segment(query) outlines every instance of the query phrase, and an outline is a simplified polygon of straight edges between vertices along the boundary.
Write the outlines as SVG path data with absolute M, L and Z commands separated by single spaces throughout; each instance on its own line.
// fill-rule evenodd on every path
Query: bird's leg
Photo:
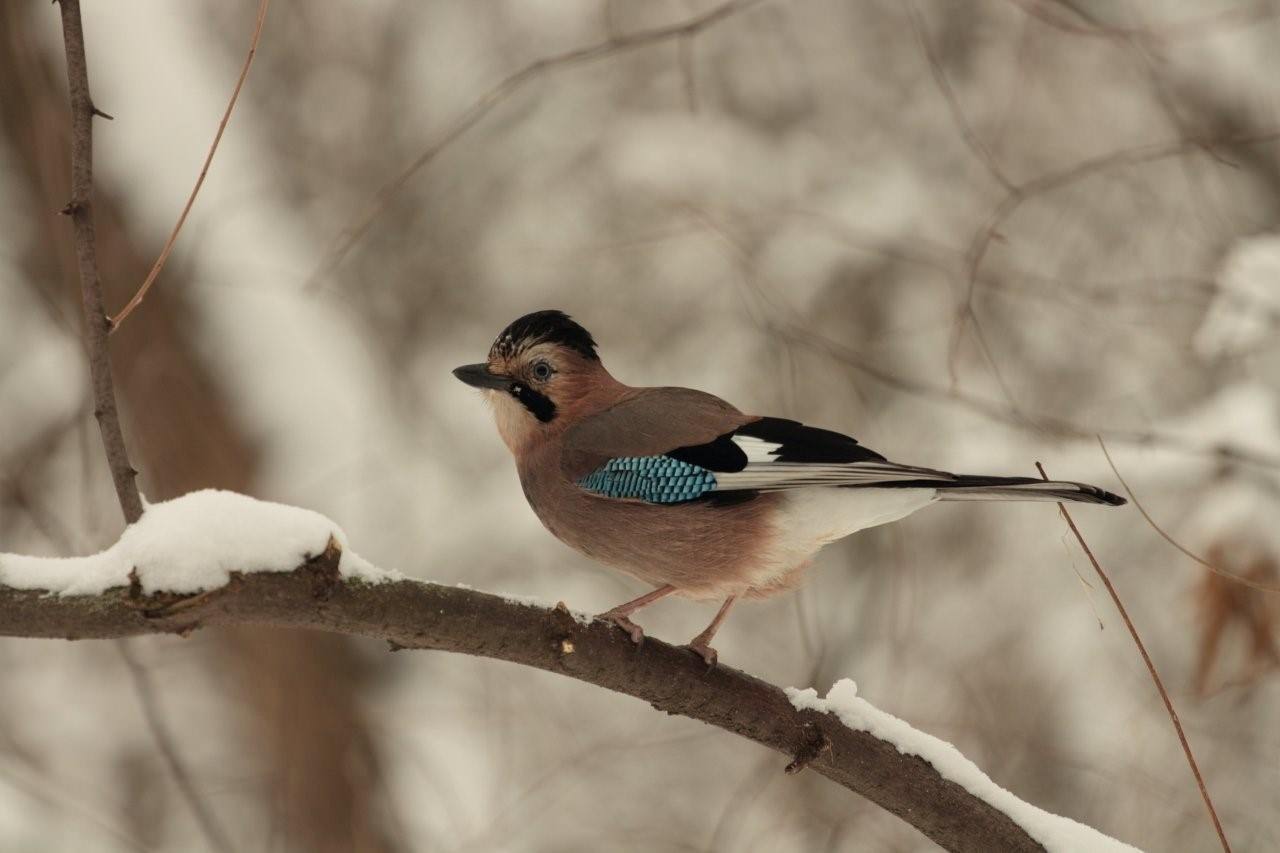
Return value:
M 688 643 L 686 647 L 700 655 L 709 666 L 714 666 L 718 659 L 717 651 L 709 645 L 736 600 L 737 596 L 730 596 L 724 601 L 716 615 L 706 629 Z
M 637 610 L 675 592 L 677 588 L 668 584 L 598 615 L 594 618 L 617 625 L 629 634 L 633 642 L 638 644 L 644 639 L 644 633 L 641 627 L 630 620 L 629 616 Z

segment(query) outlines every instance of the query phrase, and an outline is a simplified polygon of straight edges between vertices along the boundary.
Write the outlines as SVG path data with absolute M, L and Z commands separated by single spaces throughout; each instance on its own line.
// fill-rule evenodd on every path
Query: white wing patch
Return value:
M 871 485 L 916 480 L 952 480 L 953 475 L 931 469 L 907 466 L 885 461 L 867 460 L 845 463 L 815 463 L 780 461 L 777 454 L 783 445 L 751 436 L 735 435 L 730 439 L 746 453 L 748 463 L 741 472 L 716 472 L 717 490 L 740 490 L 747 489 L 774 490 L 798 488 L 809 486 Z
M 767 441 L 757 437 L 745 435 L 734 435 L 730 440 L 745 452 L 749 464 L 758 463 L 776 462 L 775 453 L 781 448 L 781 444 Z

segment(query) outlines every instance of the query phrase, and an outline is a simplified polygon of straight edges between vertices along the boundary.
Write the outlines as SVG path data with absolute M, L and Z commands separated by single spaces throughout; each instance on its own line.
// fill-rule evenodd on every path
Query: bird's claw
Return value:
M 610 611 L 597 615 L 597 619 L 610 623 L 624 630 L 629 636 L 633 643 L 640 645 L 645 637 L 643 629 L 626 615 Z
M 716 650 L 707 643 L 696 640 L 684 646 L 684 648 L 688 649 L 701 657 L 710 669 L 718 664 L 718 654 Z

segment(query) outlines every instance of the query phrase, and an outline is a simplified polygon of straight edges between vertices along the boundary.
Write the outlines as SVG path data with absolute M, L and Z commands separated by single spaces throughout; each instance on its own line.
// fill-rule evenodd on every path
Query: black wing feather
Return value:
M 793 420 L 769 417 L 763 417 L 738 429 L 735 434 L 749 436 L 780 445 L 773 454 L 778 462 L 813 463 L 845 463 L 865 461 L 886 461 L 883 456 L 859 444 L 855 439 L 834 431 L 808 426 Z
M 665 453 L 668 457 L 715 472 L 738 472 L 745 468 L 748 461 L 746 453 L 731 440 L 735 432 L 728 432 L 709 442 L 703 444 L 676 448 Z

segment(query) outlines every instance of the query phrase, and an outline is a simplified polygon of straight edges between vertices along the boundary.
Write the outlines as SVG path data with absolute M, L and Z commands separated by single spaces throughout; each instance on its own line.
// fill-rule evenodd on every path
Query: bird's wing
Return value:
M 671 387 L 637 388 L 622 400 L 604 411 L 585 418 L 567 430 L 563 444 L 562 468 L 571 479 L 576 480 L 590 473 L 611 459 L 657 457 L 681 447 L 704 445 L 754 419 L 714 395 L 689 389 Z
M 742 451 L 746 462 L 740 469 L 717 472 L 717 489 L 722 490 L 775 490 L 817 486 L 900 486 L 941 479 L 954 479 L 954 475 L 931 469 L 894 463 L 850 437 L 834 431 L 808 426 L 792 420 L 761 417 L 741 427 L 725 438 Z
M 728 500 L 749 498 L 753 493 L 816 486 L 902 486 L 954 478 L 953 474 L 892 463 L 848 436 L 783 419 L 746 416 L 714 396 L 684 389 L 650 389 L 572 428 L 565 436 L 564 472 L 583 489 L 605 497 L 669 504 L 701 499 Z

